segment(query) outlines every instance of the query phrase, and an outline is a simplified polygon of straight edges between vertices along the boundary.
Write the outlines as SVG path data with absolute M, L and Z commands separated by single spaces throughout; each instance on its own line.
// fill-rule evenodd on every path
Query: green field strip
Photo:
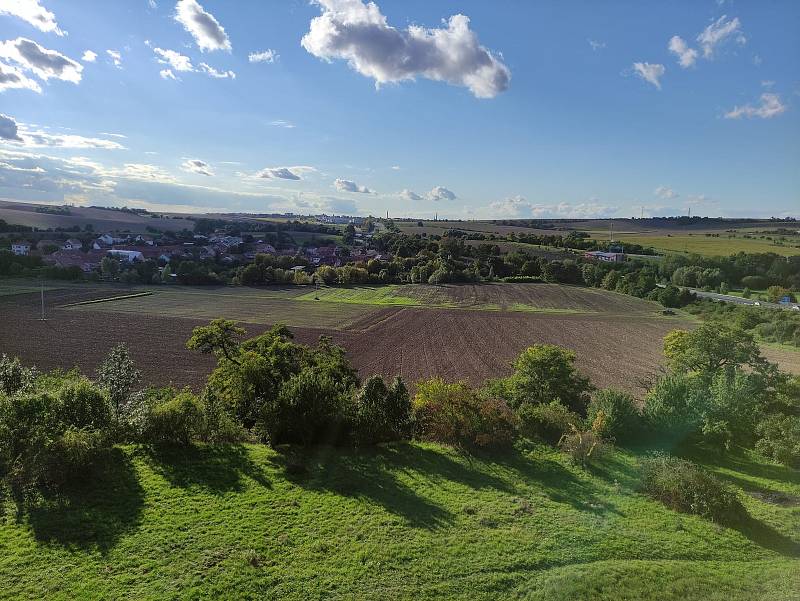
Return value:
M 110 302 L 142 297 L 147 296 L 151 296 L 154 292 L 143 292 L 125 295 L 121 295 L 117 296 L 71 303 L 61 306 L 64 308 Z

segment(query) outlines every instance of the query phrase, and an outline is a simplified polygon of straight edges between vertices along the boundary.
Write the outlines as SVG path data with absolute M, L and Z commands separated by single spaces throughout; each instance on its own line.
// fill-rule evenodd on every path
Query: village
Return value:
M 77 267 L 85 274 L 99 271 L 104 258 L 109 257 L 128 265 L 151 260 L 157 263 L 160 271 L 171 262 L 190 261 L 217 264 L 226 267 L 244 266 L 253 262 L 257 255 L 295 258 L 298 264 L 294 269 L 298 270 L 323 266 L 340 267 L 346 264 L 363 264 L 370 260 L 389 260 L 388 255 L 370 247 L 372 233 L 353 226 L 353 235 L 349 245 L 336 244 L 334 240 L 324 236 L 312 237 L 301 244 L 296 243 L 291 236 L 284 233 L 280 245 L 274 233 L 241 231 L 234 235 L 221 228 L 207 235 L 189 232 L 142 234 L 106 232 L 94 237 L 71 237 L 64 240 L 53 239 L 19 240 L 11 243 L 10 250 L 16 256 L 39 256 L 45 264 L 64 269 Z

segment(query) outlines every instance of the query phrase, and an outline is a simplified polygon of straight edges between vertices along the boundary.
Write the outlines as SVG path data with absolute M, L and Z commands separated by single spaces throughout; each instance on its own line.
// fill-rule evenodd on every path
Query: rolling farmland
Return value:
M 510 284 L 431 286 L 421 285 L 324 289 L 319 291 L 306 288 L 216 288 L 158 287 L 129 289 L 116 286 L 65 286 L 45 293 L 48 321 L 39 321 L 39 291 L 0 285 L 0 311 L 7 318 L 0 332 L 0 349 L 46 369 L 77 366 L 90 374 L 114 344 L 127 341 L 148 382 L 199 387 L 215 363 L 212 357 L 190 352 L 184 346 L 193 328 L 219 316 L 240 321 L 251 336 L 262 332 L 270 325 L 279 322 L 289 325 L 300 343 L 314 343 L 320 335 L 329 335 L 344 348 L 363 377 L 375 373 L 387 376 L 400 375 L 410 383 L 436 375 L 479 382 L 508 373 L 510 361 L 524 348 L 535 343 L 554 343 L 575 350 L 579 367 L 599 386 L 618 386 L 638 393 L 640 380 L 657 370 L 661 360 L 661 340 L 669 330 L 693 325 L 688 319 L 661 316 L 655 304 L 628 296 L 591 289 L 543 284 Z M 769 348 L 765 353 L 788 369 L 798 370 L 800 354 Z M 117 300 L 69 306 L 76 302 L 110 298 Z M 117 299 L 143 290 L 152 294 Z

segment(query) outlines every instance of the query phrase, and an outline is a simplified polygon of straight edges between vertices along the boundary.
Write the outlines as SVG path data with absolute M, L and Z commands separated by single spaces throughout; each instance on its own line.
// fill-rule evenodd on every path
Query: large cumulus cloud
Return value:
M 375 2 L 365 3 L 361 0 L 317 0 L 323 13 L 311 21 L 309 31 L 300 42 L 308 52 L 324 60 L 341 59 L 347 60 L 351 67 L 363 75 L 374 79 L 378 85 L 422 77 L 468 88 L 478 98 L 491 98 L 507 89 L 511 75 L 507 66 L 494 54 L 479 43 L 477 36 L 469 27 L 469 17 L 459 14 L 450 17 L 445 28 L 426 28 L 413 25 L 404 30 L 391 27 Z

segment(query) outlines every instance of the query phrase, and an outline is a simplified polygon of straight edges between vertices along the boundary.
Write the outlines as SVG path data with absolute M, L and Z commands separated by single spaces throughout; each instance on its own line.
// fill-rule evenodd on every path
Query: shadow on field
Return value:
M 540 453 L 541 449 L 523 447 L 512 452 L 493 455 L 490 460 L 514 471 L 517 477 L 527 485 L 532 486 L 544 493 L 554 502 L 566 504 L 577 510 L 598 513 L 611 513 L 623 515 L 608 499 L 607 494 L 587 479 L 582 479 L 562 464 Z M 601 465 L 590 468 L 592 474 L 612 481 L 619 478 L 622 473 L 621 468 L 615 461 L 606 458 Z
M 233 445 L 206 445 L 183 447 L 143 447 L 137 451 L 148 463 L 153 470 L 168 480 L 171 485 L 186 488 L 200 487 L 214 494 L 242 491 L 244 487 L 244 478 L 249 477 L 263 487 L 272 488 L 271 482 L 261 467 L 251 459 L 246 446 Z
M 110 550 L 124 534 L 137 528 L 140 523 L 144 494 L 130 457 L 119 449 L 112 449 L 107 458 L 85 479 L 71 481 L 59 488 L 58 492 L 42 491 L 22 508 L 19 517 L 24 512 L 37 540 L 83 550 L 96 549 L 104 554 Z

